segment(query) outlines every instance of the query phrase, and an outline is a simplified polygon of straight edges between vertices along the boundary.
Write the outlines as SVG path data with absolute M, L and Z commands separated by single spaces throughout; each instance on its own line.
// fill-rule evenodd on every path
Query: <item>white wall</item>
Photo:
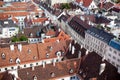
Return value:
M 67 76 L 56 79 L 54 80 L 81 80 L 75 75 L 70 75 L 72 76 Z
M 26 16 L 16 16 L 15 18 L 18 20 L 19 24 L 17 25 L 20 27 L 20 31 L 21 30 L 26 27 L 25 26 L 24 20 Z
M 9 38 L 17 34 L 18 34 L 19 28 L 17 27 L 7 27 L 2 29 L 2 35 L 1 33 L 0 38 Z
M 58 58 L 46 59 L 32 62 L 28 63 L 25 63 L 13 65 L 11 66 L 12 65 L 0 67 L 0 73 L 3 72 L 7 71 L 4 69 L 7 68 L 7 70 L 10 70 L 18 69 L 18 65 L 20 68 L 27 68 L 34 66 L 44 65 L 43 64 L 44 61 L 45 63 L 45 67 L 47 63 L 48 64 L 51 64 L 52 63 L 54 67 L 56 65 L 54 64 L 53 63 L 53 59 L 56 64 L 57 60 L 58 62 L 62 61 L 62 58 L 64 57 L 59 57 L 59 60 Z M 31 65 L 32 63 L 32 66 Z M 12 68 L 13 66 L 13 69 Z
M 120 67 L 120 51 L 117 50 L 109 46 L 107 46 L 106 51 L 105 59 L 110 63 L 116 67 L 116 68 Z

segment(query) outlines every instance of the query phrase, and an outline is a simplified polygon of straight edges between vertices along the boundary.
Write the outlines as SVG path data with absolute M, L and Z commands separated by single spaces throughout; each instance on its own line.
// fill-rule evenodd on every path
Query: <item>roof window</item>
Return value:
M 5 53 L 2 53 L 1 55 L 2 59 L 5 59 L 6 57 Z

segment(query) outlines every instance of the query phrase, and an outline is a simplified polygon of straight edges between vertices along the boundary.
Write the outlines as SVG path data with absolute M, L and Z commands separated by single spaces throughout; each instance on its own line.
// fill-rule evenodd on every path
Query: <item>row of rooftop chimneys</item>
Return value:
M 19 51 L 21 52 L 22 50 L 22 44 L 18 44 L 17 46 Z M 14 45 L 12 45 L 14 44 L 10 45 L 10 50 L 13 51 L 14 51 Z

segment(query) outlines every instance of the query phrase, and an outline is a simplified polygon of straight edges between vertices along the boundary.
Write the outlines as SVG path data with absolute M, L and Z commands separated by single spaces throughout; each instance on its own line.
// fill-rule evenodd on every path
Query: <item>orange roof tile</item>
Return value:
M 15 46 L 13 51 L 10 50 L 10 47 L 0 48 L 0 54 L 1 56 L 3 52 L 4 53 L 6 57 L 7 58 L 3 59 L 0 57 L 0 67 L 8 65 L 12 65 L 17 63 L 15 61 L 18 57 L 21 61 L 21 63 L 29 61 L 33 61 L 39 59 L 38 58 L 37 49 L 37 45 L 35 44 L 30 44 L 26 45 L 22 45 L 22 51 L 21 52 L 19 51 L 17 46 Z M 11 64 L 10 62 L 10 58 L 14 60 L 13 61 Z M 31 51 L 29 54 L 28 50 L 32 50 Z M 35 58 L 36 56 L 36 59 Z
M 10 18 L 10 16 L 16 17 L 14 16 L 26 16 L 30 13 L 26 12 L 14 12 L 10 11 L 8 12 L 0 13 L 0 15 L 4 14 L 6 16 L 7 14 Z
M 5 3 L 3 1 L 0 1 L 0 6 L 1 6 Z
M 49 19 L 47 18 L 39 18 L 31 20 L 34 22 L 41 22 L 42 23 L 46 21 L 47 20 Z
M 120 9 L 120 3 L 116 4 L 115 3 L 114 7 Z
M 45 34 L 48 36 L 55 35 L 57 33 L 55 31 L 51 30 L 50 30 Z
M 65 36 L 63 36 L 63 32 L 61 32 L 59 36 L 59 37 L 54 38 L 46 39 L 50 41 L 48 42 L 42 43 L 30 44 L 22 45 L 22 48 L 21 53 L 18 49 L 18 47 L 15 43 L 14 50 L 12 51 L 11 52 L 10 47 L 8 47 L 0 48 L 0 55 L 2 55 L 4 53 L 6 57 L 5 58 L 5 59 L 0 58 L 0 67 L 8 65 L 12 65 L 16 64 L 15 61 L 18 57 L 21 61 L 21 65 L 23 63 L 39 60 L 48 58 L 46 56 L 47 52 L 49 55 L 48 59 L 49 58 L 53 58 L 57 57 L 56 54 L 57 50 L 58 51 L 66 53 L 68 49 L 68 46 L 71 41 L 68 37 L 68 39 L 64 39 L 64 38 L 61 40 L 58 38 L 60 37 L 61 38 Z M 10 62 L 10 58 L 14 60 L 13 61 L 11 64 Z M 59 41 L 57 41 L 58 39 Z M 65 55 L 64 53 L 63 55 Z
M 61 31 L 57 37 L 55 37 L 48 39 L 44 39 L 45 44 L 47 42 L 55 42 L 57 40 L 69 40 L 70 38 L 70 36 L 69 36 L 62 31 Z

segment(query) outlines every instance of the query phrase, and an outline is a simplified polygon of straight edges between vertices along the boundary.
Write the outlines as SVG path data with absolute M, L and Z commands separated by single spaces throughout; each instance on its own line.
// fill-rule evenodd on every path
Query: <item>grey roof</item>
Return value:
M 17 25 L 11 20 L 0 20 L 0 26 L 3 27 L 16 27 Z
M 114 35 L 111 34 L 106 32 L 105 30 L 104 32 L 104 30 L 93 27 L 89 28 L 86 32 L 95 37 L 99 39 L 100 40 L 104 41 L 105 43 L 109 44 L 110 40 L 114 38 Z

